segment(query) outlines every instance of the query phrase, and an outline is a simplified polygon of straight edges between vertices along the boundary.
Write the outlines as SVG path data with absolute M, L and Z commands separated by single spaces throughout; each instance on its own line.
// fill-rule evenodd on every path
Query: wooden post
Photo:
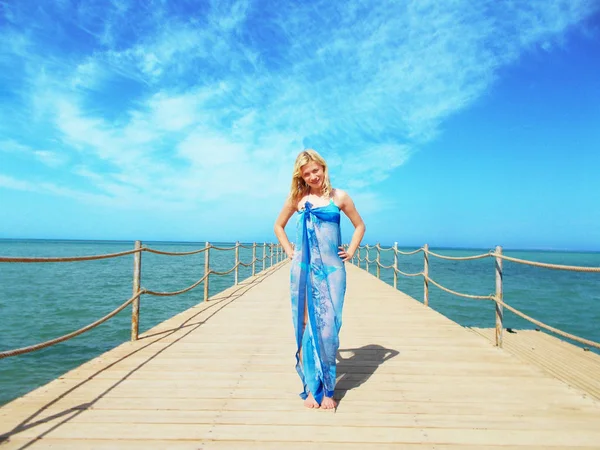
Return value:
M 273 248 L 274 244 L 272 243 L 269 244 L 270 252 L 270 267 L 274 266 L 273 265 Z
M 376 246 L 377 251 L 376 262 L 376 274 L 378 279 L 380 279 L 380 243 L 378 242 Z
M 397 254 L 398 246 L 396 241 L 394 244 L 394 261 L 393 265 L 394 269 L 394 288 L 397 289 L 397 280 L 398 276 L 397 272 L 398 260 L 398 252 Z
M 429 273 L 428 250 L 429 250 L 428 245 L 429 244 L 425 244 L 424 247 L 424 305 L 428 307 L 429 298 L 428 277 Z
M 234 285 L 238 285 L 238 271 L 239 267 L 238 265 L 240 260 L 239 257 L 239 241 L 236 241 L 235 250 L 235 267 L 236 265 L 234 272 Z
M 263 243 L 263 247 L 262 264 L 262 271 L 264 271 L 266 267 L 266 248 L 267 244 L 265 243 Z
M 495 315 L 496 319 L 495 334 L 495 340 L 496 346 L 502 348 L 503 346 L 503 306 L 496 301 L 495 304 Z M 495 295 L 497 300 L 503 300 L 503 279 L 502 260 L 499 256 L 495 258 L 496 286 L 496 293 Z M 495 251 L 498 255 L 502 255 L 502 247 L 497 245 Z
M 138 340 L 139 334 L 139 317 L 140 297 L 139 297 L 133 301 L 132 306 L 131 336 L 131 340 L 134 341 Z M 134 254 L 133 290 L 133 295 L 136 295 L 140 291 L 141 283 L 141 251 Z M 141 249 L 141 241 L 135 241 L 134 247 L 136 250 Z
M 360 267 L 360 252 L 361 248 L 359 244 L 359 247 L 357 249 L 357 265 L 359 269 Z
M 204 301 L 207 301 L 209 296 L 209 272 L 210 274 L 209 259 L 210 243 L 206 241 L 205 246 L 205 268 L 204 273 L 206 277 L 204 281 Z
M 256 272 L 255 270 L 256 260 L 256 242 L 253 243 L 252 256 L 252 276 L 254 276 Z

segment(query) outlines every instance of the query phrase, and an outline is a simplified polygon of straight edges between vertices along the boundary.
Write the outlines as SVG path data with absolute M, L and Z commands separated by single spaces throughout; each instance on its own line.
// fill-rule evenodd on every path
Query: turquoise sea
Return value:
M 26 346 L 60 336 L 93 322 L 114 309 L 132 295 L 133 255 L 96 261 L 64 263 L 0 263 L 0 351 Z M 525 266 L 504 261 L 504 298 L 506 302 L 535 318 L 565 331 L 600 342 L 600 273 L 566 272 Z M 20 396 L 129 339 L 130 333 L 131 309 L 127 308 L 112 319 L 89 332 L 61 344 L 29 354 L 0 360 L 0 405 Z M 189 286 L 200 278 L 204 271 L 204 254 L 177 257 L 142 253 L 142 287 L 158 291 L 173 291 Z M 483 295 L 492 294 L 496 288 L 493 258 L 471 261 L 450 261 L 430 258 L 429 276 L 446 287 L 460 292 Z M 133 242 L 35 240 L 0 240 L 0 256 L 66 256 L 103 254 L 133 249 Z M 494 304 L 488 301 L 461 299 L 430 285 L 430 306 L 464 326 L 494 327 Z M 142 297 L 140 312 L 140 333 L 203 300 L 203 289 L 201 285 L 188 293 L 173 297 Z M 504 250 L 506 255 L 529 260 L 561 264 L 600 267 L 600 253 L 588 253 Z M 422 277 L 408 278 L 399 275 L 397 287 L 420 301 L 424 298 Z M 146 246 L 165 251 L 190 251 L 203 247 L 204 243 L 143 242 Z M 211 268 L 218 271 L 228 270 L 234 264 L 234 252 L 212 251 L 210 259 Z M 412 256 L 399 256 L 398 268 L 406 273 L 422 272 L 424 256 L 420 253 Z M 233 284 L 233 274 L 221 277 L 210 277 L 210 296 Z M 449 256 L 462 256 L 483 253 L 490 249 L 435 249 L 430 250 Z M 518 329 L 536 327 L 506 311 L 505 326 Z M 381 252 L 381 264 L 388 265 L 393 263 L 392 251 Z M 250 262 L 252 249 L 240 249 L 241 262 Z M 381 279 L 393 284 L 392 270 L 381 269 Z M 252 269 L 240 267 L 239 281 L 249 276 Z M 371 249 L 369 259 L 375 259 L 376 251 Z M 225 247 L 235 245 L 231 243 L 213 243 Z M 370 272 L 375 274 L 375 264 L 370 264 Z M 259 247 L 257 257 L 263 256 Z

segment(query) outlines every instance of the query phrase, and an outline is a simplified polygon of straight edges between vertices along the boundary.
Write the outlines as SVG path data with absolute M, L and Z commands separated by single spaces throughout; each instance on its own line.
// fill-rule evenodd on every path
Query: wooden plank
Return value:
M 426 425 L 437 428 L 465 428 L 508 429 L 553 430 L 560 426 L 572 431 L 583 430 L 597 430 L 597 425 L 590 424 L 589 417 L 578 417 L 566 418 L 558 415 L 545 417 L 528 417 L 526 421 L 520 415 L 487 417 L 469 414 L 454 416 L 439 414 L 417 414 L 413 413 L 395 414 L 374 414 L 367 416 L 358 412 L 340 411 L 336 414 L 300 410 L 284 415 L 277 411 L 265 411 L 257 415 L 255 411 L 237 411 L 225 410 L 216 415 L 214 411 L 200 410 L 189 410 L 185 411 L 161 409 L 157 410 L 107 410 L 98 409 L 74 416 L 69 422 L 74 423 L 88 424 L 103 423 L 123 423 L 204 424 L 293 425 L 337 425 L 359 427 L 410 427 Z
M 517 330 L 510 333 L 504 333 L 504 349 L 524 361 L 535 364 L 547 373 L 573 387 L 600 400 L 600 355 L 592 352 L 587 352 L 579 347 L 563 341 L 546 333 L 533 330 Z M 480 328 L 470 328 L 476 333 L 492 341 L 491 330 Z
M 178 450 L 277 450 L 284 448 L 288 450 L 316 450 L 321 449 L 328 450 L 341 449 L 340 444 L 327 442 L 301 442 L 295 443 L 276 441 L 267 442 L 263 441 L 220 441 L 200 440 L 196 441 L 168 440 L 120 440 L 116 441 L 87 439 L 81 440 L 52 439 L 46 438 L 36 441 L 17 439 L 2 447 L 8 449 L 21 449 L 25 448 L 37 450 L 59 449 L 64 450 L 79 450 L 83 448 L 87 450 L 112 450 L 116 448 L 126 450 L 163 450 L 167 449 Z M 411 444 L 409 443 L 377 444 L 377 449 L 388 450 L 507 450 L 507 446 L 499 445 L 430 444 L 424 443 Z M 571 450 L 573 447 L 561 446 L 516 445 L 508 447 L 512 450 Z M 365 450 L 365 442 L 359 443 L 344 443 L 342 448 L 346 450 Z M 579 450 L 597 450 L 598 446 L 578 446 Z
M 320 441 L 343 443 L 351 442 L 384 443 L 440 443 L 493 445 L 501 440 L 505 445 L 552 445 L 594 446 L 600 442 L 600 431 L 580 430 L 576 433 L 559 430 L 494 430 L 476 429 L 423 427 L 416 424 L 410 427 L 357 427 L 333 425 L 321 426 L 294 425 L 198 424 L 174 424 L 154 423 L 150 424 L 110 423 L 82 424 L 68 422 L 47 432 L 47 436 L 54 439 L 121 439 L 126 435 L 127 439 L 210 440 L 269 441 L 292 442 L 316 442 Z M 21 433 L 20 438 L 33 438 L 37 436 L 35 430 L 29 429 Z

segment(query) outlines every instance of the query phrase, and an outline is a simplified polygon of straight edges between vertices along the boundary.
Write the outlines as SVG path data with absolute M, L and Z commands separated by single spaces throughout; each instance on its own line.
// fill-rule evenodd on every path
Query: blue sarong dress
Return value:
M 303 384 L 303 391 L 300 395 L 304 400 L 310 392 L 318 403 L 322 402 L 323 396 L 333 397 L 336 378 L 336 356 L 339 345 L 339 332 L 342 325 L 342 312 L 346 287 L 346 273 L 344 263 L 338 254 L 341 243 L 340 220 L 340 210 L 332 200 L 327 206 L 314 207 L 308 201 L 298 214 L 296 246 L 291 268 L 291 295 L 292 311 L 297 348 L 296 355 L 296 369 Z M 303 328 L 305 306 L 307 311 L 307 326 Z M 302 347 L 302 364 L 298 357 Z

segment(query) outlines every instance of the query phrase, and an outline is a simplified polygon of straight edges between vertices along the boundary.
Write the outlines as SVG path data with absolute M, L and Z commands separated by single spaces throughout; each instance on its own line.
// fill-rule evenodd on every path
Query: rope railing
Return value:
M 525 314 L 501 300 L 496 300 L 501 306 L 506 308 L 515 314 L 528 321 L 538 326 L 538 327 L 546 329 L 556 334 L 574 341 L 600 349 L 600 343 L 594 341 L 579 337 L 575 335 L 568 333 L 546 324 L 529 316 Z
M 428 250 L 428 254 L 441 259 L 448 260 L 455 260 L 459 261 L 474 260 L 486 258 L 492 256 L 493 252 L 489 252 L 484 254 L 475 255 L 462 257 L 453 257 L 439 254 L 429 251 Z
M 502 254 L 502 247 L 499 246 L 494 250 L 481 254 L 465 256 L 449 256 L 430 251 L 427 244 L 417 250 L 405 252 L 398 250 L 397 243 L 389 248 L 383 248 L 379 244 L 359 246 L 351 261 L 361 268 L 361 262 L 365 262 L 364 270 L 369 271 L 369 264 L 376 263 L 376 275 L 380 279 L 380 269 L 393 269 L 393 286 L 397 288 L 397 274 L 409 277 L 422 276 L 424 281 L 424 295 L 423 302 L 425 306 L 429 306 L 429 283 L 448 293 L 459 297 L 477 300 L 490 300 L 495 303 L 496 329 L 496 345 L 502 348 L 503 326 L 503 308 L 505 307 L 516 315 L 540 327 L 548 330 L 556 334 L 582 344 L 600 348 L 600 343 L 565 332 L 537 320 L 507 304 L 503 300 L 503 281 L 502 264 L 504 260 L 520 264 L 549 269 L 590 273 L 600 273 L 600 267 L 590 267 L 554 264 L 527 260 L 511 257 Z M 488 258 L 494 258 L 495 262 L 496 288 L 495 294 L 485 295 L 476 295 L 459 292 L 448 288 L 440 284 L 429 276 L 429 256 L 445 260 L 461 261 L 478 260 Z M 422 251 L 424 255 L 424 271 L 417 273 L 406 273 L 398 269 L 398 255 L 413 255 Z M 394 262 L 390 265 L 381 264 L 380 257 L 381 250 L 394 250 Z M 376 249 L 377 255 L 375 259 L 369 258 L 369 252 Z M 367 253 L 361 258 L 361 249 Z
M 236 246 L 228 247 L 220 247 L 211 245 L 211 248 L 215 250 L 222 251 L 226 251 L 235 250 Z
M 399 273 L 407 277 L 423 276 L 423 272 L 413 273 L 406 273 L 396 268 L 394 268 L 394 272 Z
M 112 258 L 134 254 L 133 289 L 133 296 L 107 315 L 84 327 L 60 337 L 30 346 L 0 352 L 0 359 L 32 352 L 58 344 L 82 334 L 109 320 L 128 306 L 132 304 L 131 339 L 136 341 L 139 337 L 139 311 L 140 299 L 143 294 L 162 297 L 179 295 L 190 291 L 204 283 L 204 301 L 208 301 L 209 285 L 210 276 L 223 276 L 234 272 L 234 285 L 238 285 L 239 267 L 252 267 L 252 276 L 256 275 L 256 263 L 262 262 L 264 272 L 268 259 L 270 263 L 269 268 L 286 260 L 282 246 L 278 244 L 265 243 L 257 245 L 262 247 L 263 255 L 261 259 L 256 257 L 257 244 L 253 242 L 252 246 L 245 246 L 236 241 L 235 246 L 227 247 L 218 247 L 206 242 L 205 247 L 197 250 L 184 252 L 172 252 L 143 247 L 140 241 L 135 241 L 135 249 L 121 252 L 98 255 L 58 257 L 0 257 L 0 263 L 44 263 L 67 262 L 89 261 Z M 204 275 L 190 286 L 180 290 L 168 292 L 162 292 L 141 288 L 141 257 L 143 252 L 172 256 L 183 256 L 205 253 Z M 235 263 L 228 271 L 216 271 L 210 268 L 210 253 L 212 249 L 220 251 L 235 251 Z M 252 260 L 248 264 L 241 262 L 239 252 L 240 248 L 252 248 L 253 252 Z
M 57 338 L 33 345 L 17 349 L 0 352 L 0 360 L 7 357 L 20 355 L 42 349 L 68 340 L 84 333 L 107 321 L 121 311 L 144 293 L 144 291 L 140 291 L 130 298 L 114 310 L 100 319 L 88 325 L 77 330 Z
M 395 249 L 395 253 L 407 256 L 409 255 L 413 255 L 423 251 L 422 247 L 418 249 L 413 251 L 407 252 L 402 251 Z
M 220 272 L 212 270 L 211 269 L 210 274 L 213 274 L 219 276 L 223 276 L 228 274 L 232 272 L 239 267 L 240 263 L 241 262 L 238 262 L 230 269 L 226 271 L 222 272 Z
M 492 295 L 486 295 L 488 296 L 480 295 L 465 294 L 447 288 L 438 283 L 430 277 L 427 277 L 427 280 L 433 284 L 440 289 L 451 294 L 461 297 L 466 298 L 472 299 L 487 300 L 494 300 L 496 296 Z
M 141 242 L 136 240 L 135 249 L 126 251 L 99 255 L 57 257 L 16 257 L 0 256 L 0 263 L 48 263 L 90 261 L 134 255 L 134 295 L 115 310 L 98 320 L 80 329 L 66 335 L 38 344 L 18 349 L 0 352 L 0 359 L 27 353 L 60 343 L 86 332 L 108 320 L 129 305 L 133 304 L 132 319 L 132 340 L 137 340 L 139 333 L 139 300 L 142 294 L 157 296 L 176 296 L 192 290 L 204 282 L 204 301 L 208 301 L 209 275 L 222 276 L 235 272 L 234 285 L 238 284 L 238 267 L 252 267 L 252 276 L 256 275 L 256 263 L 262 262 L 265 271 L 267 259 L 273 267 L 273 259 L 277 264 L 287 259 L 280 244 L 259 244 L 245 245 L 238 242 L 233 247 L 222 247 L 214 246 L 207 242 L 204 248 L 186 252 L 170 252 L 141 246 Z M 424 304 L 428 307 L 429 293 L 429 282 L 440 289 L 453 295 L 464 298 L 495 301 L 496 307 L 496 345 L 502 347 L 503 313 L 504 307 L 524 319 L 538 326 L 564 337 L 583 344 L 600 348 L 599 343 L 570 334 L 545 324 L 525 314 L 504 302 L 502 294 L 502 261 L 506 260 L 511 262 L 549 269 L 593 273 L 600 273 L 600 267 L 588 267 L 553 264 L 526 260 L 503 255 L 501 246 L 487 253 L 460 257 L 447 256 L 430 251 L 427 244 L 417 250 L 406 252 L 398 250 L 396 242 L 393 247 L 383 248 L 379 244 L 359 246 L 356 255 L 351 259 L 360 267 L 360 262 L 365 262 L 365 269 L 369 272 L 369 264 L 376 264 L 377 277 L 380 278 L 380 269 L 393 269 L 394 287 L 397 287 L 397 274 L 409 277 L 424 276 Z M 183 289 L 171 292 L 159 292 L 141 288 L 141 256 L 143 252 L 172 256 L 181 256 L 205 253 L 205 274 L 198 281 Z M 459 261 L 474 260 L 494 257 L 496 264 L 496 294 L 487 296 L 467 294 L 449 289 L 429 277 L 429 263 L 428 259 L 430 255 L 436 258 Z M 210 249 L 221 251 L 235 251 L 235 265 L 228 270 L 220 272 L 210 269 Z M 413 255 L 420 252 L 424 252 L 424 271 L 417 273 L 407 273 L 398 269 L 398 255 Z M 380 257 L 381 250 L 394 252 L 394 263 L 390 265 L 381 264 Z M 252 249 L 252 259 L 248 264 L 240 261 L 239 248 Z M 374 260 L 368 257 L 371 250 L 377 250 L 377 256 Z M 257 258 L 256 251 L 258 246 L 262 247 L 262 258 Z M 366 255 L 361 259 L 361 249 L 366 250 Z
M 257 260 L 254 260 L 249 263 L 244 263 L 240 261 L 239 264 L 244 267 L 249 267 L 253 265 L 256 261 Z
M 212 271 L 210 271 L 207 273 L 197 281 L 188 287 L 177 291 L 167 292 L 160 292 L 149 290 L 144 290 L 145 294 L 156 296 L 172 296 L 179 295 L 192 290 L 206 280 L 210 274 L 215 273 Z
M 555 264 L 538 262 L 511 257 L 491 251 L 487 253 L 461 257 L 457 257 L 439 254 L 422 248 L 409 252 L 405 252 L 398 250 L 393 247 L 387 248 L 379 248 L 378 246 L 364 245 L 357 250 L 363 249 L 394 250 L 397 254 L 406 255 L 412 255 L 420 252 L 424 252 L 435 257 L 446 260 L 474 260 L 492 257 L 498 258 L 509 261 L 526 265 L 543 268 L 590 273 L 600 273 L 600 267 L 591 267 Z M 362 262 L 366 261 L 370 263 L 376 263 L 378 259 L 369 259 L 368 252 L 366 257 L 362 259 L 359 255 L 352 258 Z M 394 266 L 385 266 L 378 264 L 381 268 L 391 269 Z M 0 257 L 0 262 L 3 260 Z
M 203 253 L 208 249 L 204 248 L 198 250 L 183 252 L 171 252 L 159 250 L 154 249 L 146 247 L 142 247 L 142 251 L 144 251 L 155 254 L 171 256 L 185 256 Z
M 197 250 L 184 252 L 172 252 L 145 247 L 141 247 L 137 249 L 120 252 L 98 255 L 70 256 L 64 257 L 16 257 L 0 256 L 0 263 L 46 263 L 71 262 L 92 261 L 120 257 L 142 252 L 146 252 L 155 254 L 171 256 L 185 256 L 197 254 L 205 252 L 208 249 L 202 248 Z M 219 247 L 211 245 L 212 249 L 220 251 L 228 251 L 235 250 L 237 246 L 227 247 Z M 253 248 L 250 246 L 239 244 L 239 248 Z M 265 245 L 274 245 L 272 244 L 262 244 Z M 261 259 L 257 261 L 263 261 Z
M 0 256 L 0 263 L 46 263 L 69 262 L 89 261 L 113 258 L 142 252 L 145 251 L 141 248 L 132 250 L 101 255 L 78 256 L 60 257 L 8 257 Z
M 594 273 L 600 273 L 600 267 L 590 267 L 578 266 L 564 265 L 544 263 L 532 261 L 525 260 L 506 256 L 507 255 L 497 254 L 492 252 L 490 255 L 499 258 L 513 262 L 537 267 L 553 269 L 557 270 L 561 270 L 581 272 Z

